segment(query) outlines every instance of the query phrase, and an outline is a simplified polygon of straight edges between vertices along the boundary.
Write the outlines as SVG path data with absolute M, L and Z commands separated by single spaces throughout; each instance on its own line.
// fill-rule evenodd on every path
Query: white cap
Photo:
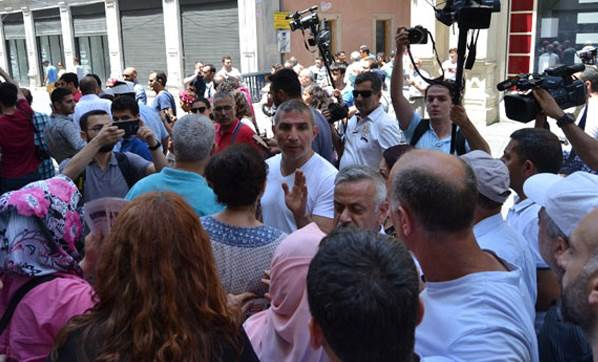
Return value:
M 564 178 L 558 175 L 545 173 L 532 176 L 525 181 L 523 189 L 525 194 L 528 198 L 544 208 L 546 212 L 565 235 L 570 236 L 577 225 L 589 212 L 598 207 L 598 176 L 586 172 L 578 171 Z

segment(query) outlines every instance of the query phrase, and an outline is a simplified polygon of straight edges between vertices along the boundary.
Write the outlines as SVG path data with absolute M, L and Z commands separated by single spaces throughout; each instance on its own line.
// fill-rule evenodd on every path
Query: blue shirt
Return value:
M 318 133 L 312 143 L 312 149 L 321 156 L 334 165 L 335 159 L 334 148 L 332 142 L 332 138 L 331 129 L 329 124 L 325 117 L 319 111 L 315 109 L 310 107 L 314 118 L 315 124 L 319 129 Z
M 155 137 L 161 142 L 165 140 L 169 135 L 162 121 L 161 121 L 159 113 L 154 109 L 148 106 L 139 104 L 140 116 L 146 126 L 151 129 Z
M 53 83 L 57 81 L 58 76 L 58 72 L 56 67 L 52 65 L 50 65 L 46 68 L 47 74 L 47 83 Z
M 176 116 L 176 104 L 173 96 L 167 90 L 163 90 L 158 93 L 152 104 L 152 108 L 159 112 L 166 109 L 171 109 Z
M 149 161 L 153 162 L 152 156 L 147 144 L 135 136 L 125 139 L 121 140 L 121 146 L 119 150 L 122 152 L 128 152 L 136 154 Z
M 427 149 L 434 150 L 446 153 L 450 153 L 451 136 L 440 139 L 432 127 L 431 122 L 429 128 L 425 133 L 424 133 L 416 144 L 414 148 L 423 149 Z M 411 138 L 413 137 L 415 130 L 422 120 L 422 117 L 416 112 L 414 112 L 411 120 L 407 129 L 403 131 L 404 135 L 408 142 L 411 142 Z M 466 153 L 470 151 L 470 147 L 467 141 L 465 142 Z
M 159 191 L 167 191 L 174 192 L 181 196 L 194 210 L 198 216 L 210 215 L 221 211 L 224 207 L 219 204 L 213 191 L 208 185 L 204 177 L 196 173 L 175 168 L 165 167 L 158 173 L 153 174 L 146 177 L 137 182 L 130 190 L 124 198 L 128 200 L 132 200 L 144 193 Z

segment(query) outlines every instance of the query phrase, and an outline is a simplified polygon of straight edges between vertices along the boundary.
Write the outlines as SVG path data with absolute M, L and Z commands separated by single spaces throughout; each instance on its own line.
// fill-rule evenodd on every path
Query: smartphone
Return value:
M 125 132 L 124 138 L 128 138 L 134 135 L 136 135 L 139 128 L 139 121 L 140 120 L 136 119 L 134 120 L 122 121 L 113 123 L 118 127 L 118 128 L 124 130 Z

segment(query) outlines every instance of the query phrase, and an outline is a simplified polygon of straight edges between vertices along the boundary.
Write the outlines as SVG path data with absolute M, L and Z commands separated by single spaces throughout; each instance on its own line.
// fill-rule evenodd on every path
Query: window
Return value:
M 331 37 L 330 49 L 333 54 L 333 55 L 339 50 L 337 47 L 338 42 L 337 39 L 337 21 L 338 20 L 335 19 L 331 20 L 325 20 L 326 28 L 329 30 Z
M 375 53 L 384 53 L 385 56 L 389 55 L 391 50 L 390 48 L 391 46 L 390 44 L 391 40 L 390 33 L 391 27 L 390 20 L 376 20 L 375 29 Z
M 84 70 L 84 74 L 92 73 L 96 74 L 103 80 L 107 79 L 110 74 L 109 67 L 109 57 L 107 35 L 96 35 L 92 36 L 80 36 L 76 38 L 77 53 L 80 59 L 80 63 Z
M 20 83 L 28 83 L 28 65 L 26 49 L 26 43 L 25 39 L 12 39 L 6 41 L 6 48 L 8 52 L 9 66 L 9 70 L 12 78 L 16 80 Z

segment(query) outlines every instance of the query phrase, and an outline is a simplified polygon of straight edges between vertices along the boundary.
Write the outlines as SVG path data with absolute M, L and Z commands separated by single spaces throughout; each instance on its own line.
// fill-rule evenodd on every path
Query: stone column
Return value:
M 173 87 L 177 88 L 181 86 L 184 78 L 183 71 L 184 71 L 183 62 L 183 51 L 180 7 L 179 0 L 162 0 L 163 10 L 167 61 L 167 67 L 168 87 Z
M 59 2 L 58 4 L 60 12 L 62 35 L 64 52 L 65 60 L 65 67 L 68 72 L 76 72 L 74 62 L 73 60 L 75 56 L 75 43 L 73 26 L 71 10 L 69 6 L 64 2 Z
M 3 23 L 0 18 L 0 67 L 9 73 L 10 73 L 9 66 L 8 52 L 6 48 L 6 42 L 3 27 Z
M 29 72 L 28 74 L 30 86 L 40 86 L 42 82 L 44 75 L 40 75 L 39 72 L 40 67 L 38 55 L 38 50 L 35 32 L 33 16 L 31 10 L 27 7 L 22 7 L 25 34 L 26 38 L 27 56 L 28 60 Z
M 272 64 L 280 62 L 280 56 L 277 50 L 277 45 L 276 31 L 273 25 L 273 16 L 274 12 L 279 10 L 279 1 L 273 0 L 238 0 L 240 54 L 241 61 L 240 68 L 242 73 L 261 72 L 268 71 Z
M 120 13 L 118 4 L 118 0 L 105 0 L 105 10 L 107 30 L 108 45 L 109 49 L 110 69 L 111 73 L 110 77 L 115 78 L 120 78 L 123 68 L 122 42 L 121 35 L 121 30 Z

